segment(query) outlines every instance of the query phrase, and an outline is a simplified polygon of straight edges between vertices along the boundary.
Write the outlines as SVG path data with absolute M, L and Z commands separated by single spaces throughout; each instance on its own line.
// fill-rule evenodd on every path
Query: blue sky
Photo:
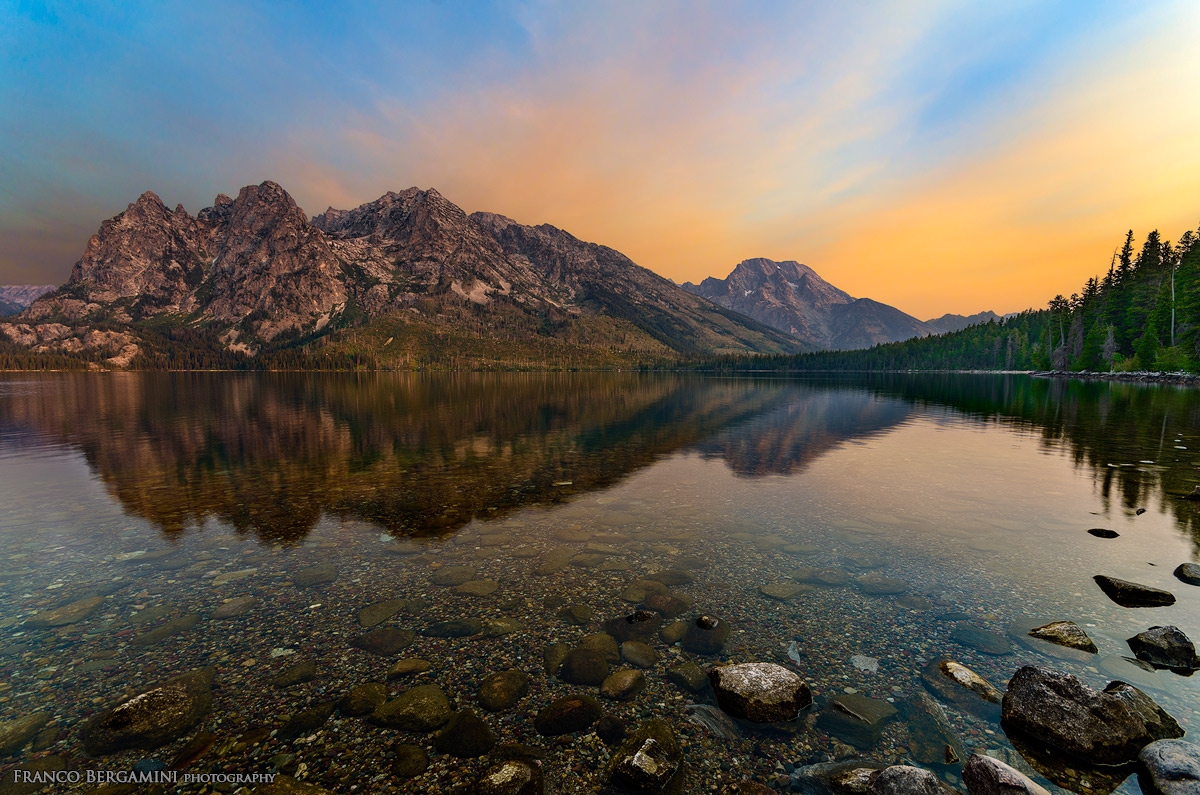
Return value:
M 920 315 L 1024 308 L 1073 288 L 1102 267 L 1125 229 L 1159 228 L 1173 238 L 1200 221 L 1200 95 L 1192 83 L 1200 69 L 1194 38 L 1200 14 L 1192 3 L 1067 3 L 471 3 L 447 1 L 408 3 L 0 3 L 0 282 L 62 282 L 94 229 L 147 189 L 195 213 L 219 194 L 270 178 L 282 183 L 311 215 L 330 206 L 352 206 L 412 185 L 435 188 L 468 210 L 489 209 L 529 223 L 548 222 L 622 250 L 641 264 L 678 280 L 725 274 L 746 256 L 800 259 L 854 295 L 869 295 Z

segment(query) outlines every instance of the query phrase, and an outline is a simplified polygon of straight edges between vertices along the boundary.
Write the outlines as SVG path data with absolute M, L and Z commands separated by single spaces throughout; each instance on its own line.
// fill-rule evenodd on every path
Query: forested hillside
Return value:
M 991 370 L 1158 371 L 1200 371 L 1200 234 L 1189 230 L 1174 245 L 1154 230 L 1139 244 L 1131 230 L 1102 275 L 1089 279 L 1080 291 L 1067 298 L 1057 295 L 1045 309 L 1027 311 L 1007 318 L 947 334 L 879 345 L 865 350 L 809 353 L 794 356 L 726 357 L 716 362 L 717 369 L 842 370 L 977 369 Z

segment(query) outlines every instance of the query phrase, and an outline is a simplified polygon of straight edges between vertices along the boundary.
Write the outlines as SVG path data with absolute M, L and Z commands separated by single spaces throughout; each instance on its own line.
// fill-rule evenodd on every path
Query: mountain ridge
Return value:
M 687 292 L 607 246 L 583 241 L 552 225 L 527 226 L 495 213 L 466 213 L 433 189 L 407 188 L 345 211 L 331 208 L 309 219 L 278 182 L 243 187 L 235 199 L 223 194 L 193 217 L 179 205 L 173 210 L 149 190 L 98 229 L 75 264 L 68 282 L 0 325 L 0 340 L 41 353 L 87 354 L 119 367 L 145 360 L 149 350 L 185 336 L 220 353 L 255 354 L 292 348 L 349 352 L 375 339 L 389 351 L 366 350 L 404 366 L 438 359 L 437 347 L 451 337 L 504 363 L 506 345 L 527 359 L 550 346 L 568 363 L 573 355 L 611 362 L 642 360 L 671 361 L 691 356 L 802 351 L 808 347 L 782 332 Z

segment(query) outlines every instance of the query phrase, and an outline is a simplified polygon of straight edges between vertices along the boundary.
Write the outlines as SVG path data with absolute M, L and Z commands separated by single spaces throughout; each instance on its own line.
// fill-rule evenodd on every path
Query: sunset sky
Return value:
M 1173 240 L 1200 223 L 1200 3 L 993 2 L 813 3 L 592 2 L 232 3 L 43 3 L 0 0 L 0 283 L 60 283 L 98 225 L 148 189 L 194 213 L 220 194 L 271 178 L 283 184 L 309 213 L 356 205 L 409 186 L 433 187 L 468 211 L 492 210 L 526 223 L 549 223 L 621 250 L 639 264 L 679 281 L 726 275 L 742 258 L 799 259 L 850 294 L 884 301 L 920 317 L 1039 306 L 1103 270 L 1129 227 L 1140 239 L 1154 227 Z

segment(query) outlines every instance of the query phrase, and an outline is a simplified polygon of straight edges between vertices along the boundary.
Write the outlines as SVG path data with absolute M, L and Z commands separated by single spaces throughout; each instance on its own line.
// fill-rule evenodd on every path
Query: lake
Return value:
M 1200 559 L 1200 504 L 1182 499 L 1200 480 L 1200 393 L 1182 388 L 979 375 L 783 379 L 636 374 L 113 374 L 0 376 L 0 722 L 46 712 L 28 746 L 3 761 L 52 769 L 158 770 L 259 774 L 279 771 L 338 792 L 458 792 L 497 759 L 516 758 L 541 771 L 548 793 L 597 792 L 614 744 L 648 718 L 665 718 L 681 747 L 688 792 L 719 792 L 727 783 L 751 780 L 789 791 L 815 763 L 851 758 L 926 766 L 960 789 L 961 754 L 986 750 L 1054 787 L 1080 792 L 1139 791 L 1131 771 L 1096 771 L 1009 741 L 993 705 L 952 703 L 924 682 L 943 657 L 958 661 L 1000 689 L 1018 668 L 1031 663 L 1070 672 L 1097 688 L 1117 678 L 1141 688 L 1188 730 L 1200 720 L 1200 679 L 1137 664 L 1125 639 L 1167 623 L 1200 637 L 1200 590 L 1171 576 L 1178 564 Z M 135 691 L 210 666 L 212 701 L 161 746 L 138 749 L 94 737 L 86 721 Z M 718 662 L 775 662 L 797 672 L 811 687 L 814 705 L 792 721 L 762 726 L 726 718 L 688 660 L 704 668 Z M 443 740 L 416 715 L 370 713 L 382 701 L 429 684 L 475 716 Z M 1149 610 L 1119 607 L 1092 582 L 1099 573 L 1169 590 L 1178 602 Z M 605 718 L 572 732 L 543 734 L 551 701 L 581 693 L 598 700 Z M 1093 655 L 1031 638 L 1026 631 L 1057 619 L 1078 623 L 1099 649 Z M 704 654 L 684 642 L 699 615 L 729 631 L 720 650 Z M 822 717 L 834 698 L 851 695 L 870 717 L 850 729 Z M 585 638 L 606 631 L 644 642 L 614 654 L 612 639 L 590 637 L 571 665 L 546 673 Z M 521 672 L 491 682 L 486 709 L 477 695 L 486 676 L 511 669 Z M 622 668 L 639 670 L 602 689 L 592 680 Z M 46 790 L 87 792 L 84 783 Z

